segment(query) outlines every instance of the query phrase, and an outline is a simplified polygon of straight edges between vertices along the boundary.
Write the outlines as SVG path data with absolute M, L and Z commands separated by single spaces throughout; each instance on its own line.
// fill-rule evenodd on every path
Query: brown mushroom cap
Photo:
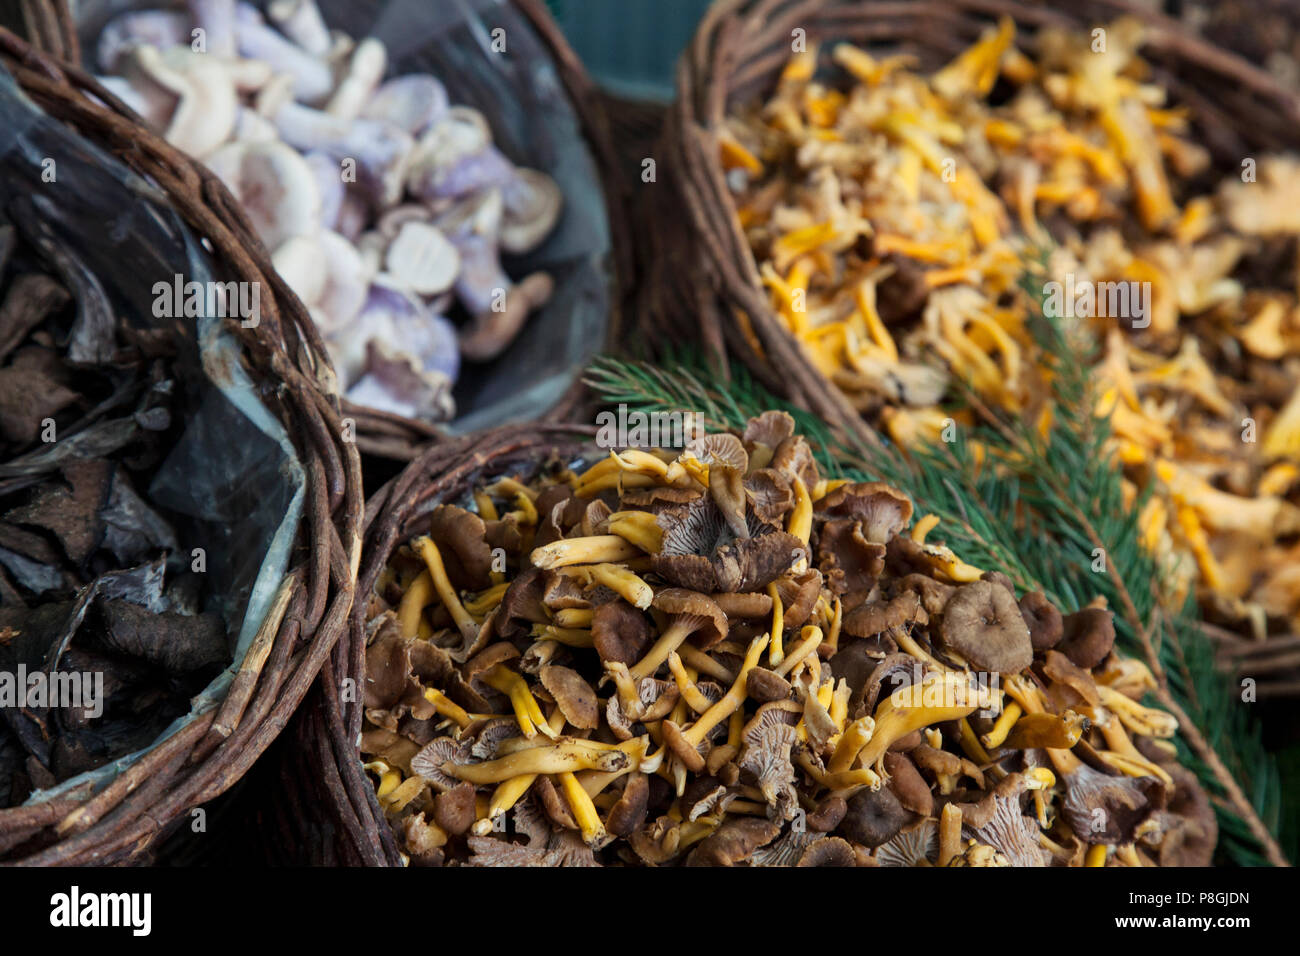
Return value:
M 838 837 L 826 837 L 815 841 L 806 849 L 796 865 L 798 867 L 855 867 L 857 863 L 857 854 L 849 843 Z
M 476 818 L 476 806 L 475 785 L 464 782 L 449 790 L 435 795 L 433 803 L 433 814 L 435 822 L 450 834 L 456 837 L 465 834 L 473 824 Z
M 944 583 L 922 574 L 911 573 L 893 580 L 892 591 L 896 594 L 906 591 L 913 591 L 918 595 L 921 605 L 930 616 L 936 617 L 942 614 L 944 608 L 956 589 L 954 585 Z
M 754 514 L 762 521 L 770 525 L 778 525 L 794 505 L 794 495 L 789 481 L 781 474 L 769 468 L 756 470 L 744 480 L 744 490 Z
M 787 573 L 777 580 L 777 590 L 783 606 L 783 625 L 785 631 L 794 631 L 802 627 L 811 616 L 822 593 L 823 587 L 823 577 L 820 571 L 813 569 L 807 569 L 802 571 Z
M 1165 794 L 1162 782 L 1154 777 L 1109 776 L 1082 764 L 1074 771 L 1064 776 L 1066 794 L 1061 806 L 1061 815 L 1079 839 L 1088 843 L 1118 844 L 1132 842 L 1137 827 L 1164 804 Z
M 595 693 L 585 679 L 575 671 L 559 665 L 548 665 L 541 668 L 538 675 L 542 685 L 550 694 L 570 725 L 583 729 L 596 729 L 600 721 L 599 704 Z
M 642 826 L 646 819 L 650 787 L 648 778 L 645 774 L 637 772 L 628 776 L 621 795 L 619 799 L 610 810 L 606 822 L 606 831 L 614 836 L 626 836 Z
M 654 594 L 653 607 L 684 621 L 693 628 L 691 636 L 692 643 L 704 650 L 725 639 L 729 628 L 728 618 L 713 600 L 705 594 L 681 588 L 665 588 Z
M 1064 635 L 1057 648 L 1079 667 L 1089 670 L 1101 663 L 1110 653 L 1115 641 L 1115 632 L 1111 612 L 1105 608 L 1087 607 L 1063 618 Z
M 844 616 L 842 626 L 844 632 L 855 637 L 871 637 L 895 627 L 899 627 L 916 619 L 921 610 L 919 597 L 913 591 L 904 591 L 892 599 L 868 602 L 856 608 Z
M 944 644 L 959 655 L 975 669 L 1006 674 L 1018 673 L 1032 664 L 1033 650 L 1028 629 L 1013 596 L 1002 586 L 986 581 L 976 581 L 959 587 L 945 608 L 939 631 Z
M 1035 650 L 1046 650 L 1055 647 L 1063 637 L 1063 620 L 1059 610 L 1039 591 L 1028 591 L 1020 598 L 1019 605 L 1023 619 L 1030 632 L 1031 643 Z
M 754 667 L 747 673 L 746 682 L 746 692 L 749 697 L 760 704 L 768 702 L 788 699 L 792 692 L 792 687 L 788 681 L 771 671 L 762 667 Z
M 883 757 L 884 766 L 889 776 L 888 786 L 905 809 L 925 817 L 931 816 L 934 811 L 934 799 L 930 788 L 908 755 L 888 752 Z
M 769 410 L 751 419 L 747 422 L 743 431 L 743 442 L 761 444 L 774 449 L 784 440 L 794 435 L 795 429 L 795 422 L 792 416 L 783 411 Z
M 826 577 L 827 586 L 833 594 L 842 595 L 852 591 L 869 589 L 879 577 L 884 567 L 886 551 L 885 546 L 867 540 L 862 520 L 850 517 L 827 520 L 820 525 L 814 539 L 815 551 L 818 567 Z
M 712 466 L 717 465 L 729 466 L 743 475 L 748 469 L 748 454 L 740 438 L 730 433 L 720 432 L 704 435 L 689 442 L 684 450 L 710 466 L 710 481 L 712 476 Z
M 823 800 L 812 813 L 808 814 L 806 821 L 808 831 L 827 833 L 834 831 L 843 819 L 847 812 L 847 804 L 843 797 L 837 796 L 830 796 Z
M 594 611 L 591 628 L 593 644 L 601 660 L 619 662 L 631 666 L 642 657 L 650 645 L 653 633 L 653 626 L 643 613 L 624 600 L 618 599 L 599 606 Z
M 491 585 L 492 550 L 486 539 L 486 525 L 480 516 L 457 506 L 443 504 L 434 509 L 430 517 L 430 536 L 439 549 L 449 579 L 456 588 L 464 590 L 480 590 Z
M 705 769 L 705 758 L 693 744 L 686 740 L 679 726 L 673 721 L 669 719 L 663 719 L 660 725 L 665 745 L 678 757 L 689 771 L 693 773 L 699 773 Z
M 862 522 L 864 536 L 870 542 L 885 545 L 911 521 L 913 506 L 910 498 L 888 485 L 877 482 L 844 484 L 824 496 L 816 505 L 817 513 L 827 518 L 852 518 Z
M 883 787 L 878 790 L 860 789 L 847 800 L 847 811 L 837 830 L 850 840 L 872 848 L 880 846 L 896 836 L 909 819 L 908 813 L 889 789 Z
M 744 861 L 757 849 L 772 841 L 780 833 L 781 827 L 773 821 L 755 817 L 742 817 L 730 819 L 692 850 L 686 861 L 686 866 L 731 866 Z
M 793 435 L 784 439 L 776 446 L 769 467 L 785 476 L 793 484 L 793 477 L 800 478 L 810 493 L 820 479 L 819 471 L 810 444 L 801 436 Z

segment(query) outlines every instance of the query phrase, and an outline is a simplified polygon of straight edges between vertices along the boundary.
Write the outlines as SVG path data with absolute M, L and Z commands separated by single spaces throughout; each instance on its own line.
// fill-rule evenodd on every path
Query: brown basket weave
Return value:
M 430 447 L 368 500 L 364 527 L 363 562 L 358 579 L 359 598 L 333 657 L 325 664 L 309 698 L 278 746 L 278 778 L 263 781 L 276 797 L 257 828 L 270 862 L 321 865 L 401 865 L 391 830 L 363 768 L 358 746 L 362 726 L 363 706 L 360 697 L 365 678 L 364 661 L 367 599 L 398 546 L 423 529 L 428 514 L 438 503 L 458 501 L 482 480 L 513 471 L 530 471 L 549 461 L 570 462 L 588 446 L 595 428 L 530 423 L 450 439 Z
M 80 68 L 55 59 L 7 30 L 0 29 L 0 58 L 26 94 L 45 111 L 158 186 L 197 235 L 207 239 L 224 278 L 261 284 L 260 324 L 250 329 L 233 320 L 227 326 L 239 345 L 244 368 L 288 434 L 306 473 L 305 506 L 289 568 L 271 610 L 220 706 L 185 726 L 144 755 L 102 790 L 0 811 L 0 860 L 26 864 L 122 863 L 140 859 L 165 828 L 192 808 L 223 793 L 237 781 L 282 730 L 345 628 L 353 599 L 360 556 L 361 486 L 360 459 L 355 445 L 344 441 L 333 372 L 311 318 L 272 268 L 269 257 L 237 203 L 215 176 L 144 128 L 135 115 Z
M 647 195 L 647 215 L 652 215 L 658 253 L 642 294 L 639 319 L 647 335 L 666 342 L 698 338 L 725 370 L 725 353 L 739 357 L 762 383 L 850 434 L 871 442 L 876 436 L 839 391 L 804 359 L 800 346 L 771 308 L 720 165 L 717 134 L 730 108 L 770 91 L 789 53 L 792 29 L 804 28 L 808 41 L 839 39 L 916 55 L 925 67 L 938 67 L 970 44 L 1001 15 L 1010 15 L 1026 32 L 1050 25 L 1094 25 L 1126 14 L 1142 19 L 1149 29 L 1144 54 L 1176 101 L 1190 108 L 1207 147 L 1222 166 L 1238 167 L 1242 157 L 1264 150 L 1297 145 L 1300 97 L 1251 64 L 1185 32 L 1176 21 L 1125 0 L 1073 0 L 1069 3 L 1042 4 L 999 0 L 890 0 L 886 2 L 850 2 L 846 0 L 719 0 L 708 12 L 678 66 L 679 101 L 669 115 L 659 153 L 675 202 Z M 746 324 L 762 347 L 762 355 L 753 348 Z

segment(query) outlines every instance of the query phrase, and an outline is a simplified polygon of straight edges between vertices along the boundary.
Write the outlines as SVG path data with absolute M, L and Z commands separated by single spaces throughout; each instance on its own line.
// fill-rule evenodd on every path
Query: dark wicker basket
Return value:
M 364 710 L 360 700 L 345 701 L 342 687 L 360 688 L 365 678 L 364 662 L 367 598 L 363 597 L 355 603 L 348 628 L 331 660 L 325 664 L 308 700 L 277 748 L 277 777 L 262 780 L 274 797 L 258 823 L 259 837 L 271 862 L 284 864 L 400 866 L 401 861 L 390 827 L 381 810 L 372 784 L 364 772 L 358 747 Z M 462 499 L 479 481 L 514 470 L 527 471 L 550 461 L 568 462 L 581 454 L 595 428 L 529 423 L 451 439 L 430 447 L 368 500 L 363 541 L 364 561 L 358 579 L 358 595 L 370 595 L 397 547 L 419 531 L 422 521 L 437 504 Z
M 121 863 L 143 859 L 152 842 L 186 811 L 230 789 L 281 732 L 345 629 L 355 592 L 362 508 L 360 461 L 356 446 L 344 440 L 333 371 L 311 318 L 273 270 L 267 254 L 238 205 L 214 175 L 142 127 L 136 116 L 78 67 L 58 61 L 6 30 L 0 30 L 0 60 L 38 107 L 157 186 L 197 236 L 207 241 L 222 278 L 261 284 L 261 321 L 253 329 L 228 321 L 246 371 L 289 436 L 306 474 L 304 510 L 287 571 L 270 613 L 221 704 L 163 740 L 97 793 L 82 793 L 0 811 L 0 859 L 27 864 Z

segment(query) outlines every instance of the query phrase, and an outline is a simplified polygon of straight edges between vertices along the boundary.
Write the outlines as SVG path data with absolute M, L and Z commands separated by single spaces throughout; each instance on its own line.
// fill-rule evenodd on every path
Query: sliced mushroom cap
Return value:
M 618 662 L 631 666 L 641 659 L 650 644 L 653 634 L 653 626 L 643 613 L 622 599 L 617 599 L 597 607 L 593 615 L 591 629 L 593 644 L 602 662 Z
M 594 729 L 598 727 L 600 715 L 598 701 L 595 693 L 585 679 L 575 671 L 563 666 L 547 665 L 540 669 L 539 678 L 543 686 L 551 695 L 569 724 L 582 729 Z
M 1063 622 L 1064 635 L 1057 648 L 1079 667 L 1090 670 L 1100 664 L 1110 653 L 1115 641 L 1115 632 L 1111 612 L 1103 608 L 1088 607 L 1064 617 Z
M 500 236 L 501 248 L 508 253 L 519 254 L 530 252 L 541 244 L 556 226 L 563 204 L 563 195 L 558 185 L 550 176 L 535 170 L 519 168 L 503 188 L 504 214 Z
M 1059 610 L 1039 591 L 1029 591 L 1020 598 L 1019 605 L 1022 616 L 1029 630 L 1032 644 L 1035 650 L 1045 650 L 1055 647 L 1060 641 L 1063 635 L 1063 620 Z
M 889 789 L 883 787 L 878 790 L 862 788 L 847 799 L 847 811 L 837 830 L 852 841 L 873 848 L 879 847 L 894 838 L 909 820 L 909 815 Z
M 866 540 L 878 544 L 885 545 L 910 522 L 913 512 L 912 501 L 905 495 L 884 483 L 868 482 L 842 485 L 824 496 L 816 505 L 817 513 L 827 518 L 853 518 L 861 521 Z
M 1003 674 L 1015 674 L 1032 665 L 1033 649 L 1028 629 L 1013 596 L 1002 586 L 986 581 L 977 581 L 959 587 L 947 604 L 939 629 L 944 645 L 957 653 L 975 669 Z

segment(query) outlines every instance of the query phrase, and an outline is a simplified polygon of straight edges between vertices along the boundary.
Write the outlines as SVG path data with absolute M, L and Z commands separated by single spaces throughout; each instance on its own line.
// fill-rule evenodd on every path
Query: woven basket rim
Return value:
M 144 127 L 136 116 L 77 65 L 60 61 L 0 27 L 0 58 L 26 95 L 40 107 L 159 187 L 191 230 L 211 243 L 214 260 L 227 274 L 262 286 L 260 323 L 253 329 L 231 320 L 226 327 L 239 346 L 246 373 L 260 385 L 304 466 L 305 499 L 290 563 L 273 607 L 220 705 L 157 744 L 97 793 L 0 810 L 0 854 L 38 839 L 45 848 L 6 861 L 32 865 L 119 862 L 137 858 L 178 817 L 229 789 L 280 733 L 343 632 L 354 595 L 359 564 L 362 503 L 360 459 L 356 446 L 344 440 L 333 370 L 315 327 L 304 307 L 271 269 L 270 258 L 233 198 L 216 177 Z

